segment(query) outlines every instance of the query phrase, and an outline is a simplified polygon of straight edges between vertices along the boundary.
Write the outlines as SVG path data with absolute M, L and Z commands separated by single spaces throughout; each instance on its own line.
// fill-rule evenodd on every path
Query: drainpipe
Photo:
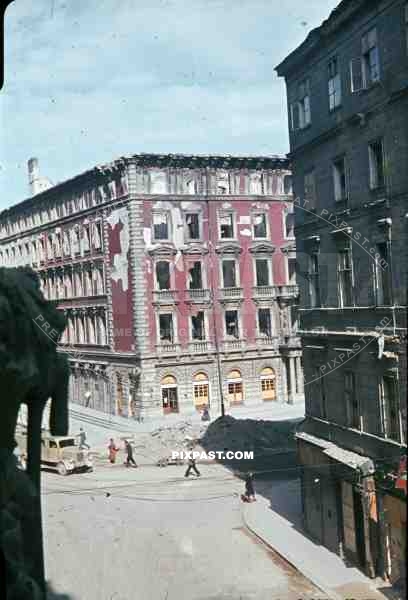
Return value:
M 210 213 L 209 199 L 207 195 L 205 199 L 207 209 L 208 225 L 209 251 L 210 263 L 211 263 L 210 274 L 211 283 L 210 290 L 210 299 L 212 311 L 213 329 L 213 334 L 216 357 L 217 371 L 217 375 L 219 390 L 221 414 L 221 418 L 225 416 L 225 408 L 223 392 L 222 375 L 221 361 L 220 356 L 218 334 L 215 311 L 214 291 L 215 287 L 214 280 L 213 255 L 212 233 Z

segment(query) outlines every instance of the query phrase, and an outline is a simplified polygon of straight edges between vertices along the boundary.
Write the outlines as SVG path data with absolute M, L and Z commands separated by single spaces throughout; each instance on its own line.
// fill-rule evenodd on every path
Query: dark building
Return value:
M 406 323 L 408 179 L 408 7 L 406 0 L 343 0 L 327 19 L 277 67 L 278 74 L 286 79 L 295 204 L 295 229 L 297 253 L 297 280 L 300 287 L 300 328 L 304 358 L 306 417 L 297 434 L 299 456 L 302 467 L 303 506 L 305 529 L 321 543 L 358 565 L 370 576 L 378 574 L 395 582 L 405 580 L 406 526 L 406 475 L 397 472 L 401 457 L 406 453 Z

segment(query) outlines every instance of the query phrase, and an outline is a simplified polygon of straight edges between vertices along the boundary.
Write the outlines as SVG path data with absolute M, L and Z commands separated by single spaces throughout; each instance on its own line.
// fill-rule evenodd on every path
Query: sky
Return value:
M 14 0 L 5 13 L 5 82 L 0 94 L 0 209 L 28 198 L 27 161 L 32 156 L 39 158 L 40 172 L 55 184 L 93 167 L 121 156 L 142 152 L 216 154 L 285 154 L 288 150 L 285 82 L 273 70 L 285 56 L 304 40 L 309 31 L 320 24 L 340 0 L 142 0 Z

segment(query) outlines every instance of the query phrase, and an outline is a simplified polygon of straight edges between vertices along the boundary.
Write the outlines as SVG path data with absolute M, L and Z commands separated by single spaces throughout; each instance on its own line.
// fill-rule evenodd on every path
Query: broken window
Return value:
M 375 285 L 376 305 L 391 305 L 391 284 L 390 277 L 389 256 L 387 242 L 377 244 L 377 253 L 375 259 Z
M 272 332 L 271 323 L 271 314 L 269 308 L 262 308 L 258 310 L 258 320 L 259 332 L 261 336 L 271 337 Z
M 268 259 L 256 259 L 255 263 L 256 267 L 256 286 L 266 286 L 270 285 L 269 268 L 269 263 Z
M 169 240 L 169 222 L 168 214 L 164 213 L 157 213 L 153 215 L 153 234 L 155 240 Z
M 387 438 L 400 442 L 400 412 L 398 388 L 398 381 L 396 377 L 390 374 L 383 377 L 380 387 L 381 428 L 382 434 Z
M 347 246 L 339 250 L 338 255 L 338 280 L 339 302 L 340 307 L 351 306 L 353 301 L 353 281 L 351 249 L 349 243 Z
M 293 212 L 286 212 L 285 215 L 285 236 L 286 238 L 290 238 L 294 237 L 295 217 L 295 213 Z
M 288 282 L 291 286 L 296 284 L 296 259 L 294 259 L 288 258 Z
M 235 260 L 223 260 L 222 264 L 223 282 L 223 288 L 233 288 L 237 287 L 236 282 L 236 264 Z
M 360 416 L 360 412 L 358 398 L 356 393 L 355 378 L 355 374 L 351 371 L 346 371 L 344 374 L 344 395 L 346 408 L 347 426 L 356 429 L 361 429 Z
M 234 236 L 234 228 L 233 213 L 228 213 L 230 214 L 225 214 L 220 216 L 220 235 L 221 239 L 232 239 Z
M 170 313 L 166 314 L 159 314 L 159 326 L 160 340 L 172 343 L 174 342 L 173 318 L 174 316 Z
M 265 213 L 258 213 L 253 216 L 253 234 L 254 238 L 267 238 L 267 222 Z
M 344 157 L 342 157 L 333 162 L 333 174 L 334 192 L 335 200 L 340 201 L 346 199 L 347 195 L 347 187 L 346 172 L 345 161 Z
M 192 335 L 192 340 L 205 340 L 205 335 L 204 316 L 204 312 L 201 311 L 191 317 Z
M 384 187 L 385 183 L 384 163 L 383 152 L 383 144 L 382 140 L 377 140 L 369 144 L 369 168 L 370 184 L 370 188 L 373 189 Z
M 156 277 L 157 285 L 159 290 L 166 290 L 170 289 L 170 265 L 168 261 L 160 261 L 156 263 Z
M 187 213 L 185 216 L 186 227 L 187 233 L 187 238 L 191 240 L 200 239 L 200 231 L 199 214 L 195 213 Z
M 225 313 L 225 321 L 226 335 L 234 338 L 239 339 L 239 329 L 238 310 L 227 310 Z
M 189 289 L 203 289 L 202 274 L 202 267 L 201 262 L 197 261 L 193 263 L 193 267 L 189 271 Z
M 329 105 L 329 109 L 333 110 L 341 104 L 341 81 L 337 57 L 334 57 L 329 61 L 328 66 L 328 83 Z

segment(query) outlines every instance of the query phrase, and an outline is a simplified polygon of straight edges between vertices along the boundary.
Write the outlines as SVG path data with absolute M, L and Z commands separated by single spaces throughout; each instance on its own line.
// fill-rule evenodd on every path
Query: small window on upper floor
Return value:
M 310 79 L 306 79 L 299 83 L 297 90 L 297 99 L 290 105 L 291 115 L 291 120 L 292 130 L 304 129 L 306 127 L 311 123 L 310 96 Z
M 198 213 L 185 213 L 186 235 L 187 240 L 196 240 L 200 239 L 200 219 Z
M 341 105 L 341 79 L 339 70 L 338 57 L 333 57 L 328 64 L 328 84 L 329 106 L 330 112 L 336 108 Z
M 293 212 L 286 212 L 285 217 L 285 238 L 291 238 L 295 237 L 295 231 L 294 233 L 295 225 L 295 213 Z
M 221 214 L 219 219 L 220 227 L 220 239 L 234 239 L 234 217 L 232 213 Z
M 257 213 L 253 215 L 253 235 L 254 239 L 263 239 L 267 238 L 267 217 L 265 213 Z
M 315 178 L 315 174 L 314 169 L 304 175 L 304 199 L 306 202 L 306 209 L 316 208 L 316 195 Z
M 346 173 L 345 158 L 341 157 L 333 162 L 333 173 L 334 195 L 336 201 L 341 201 L 347 199 L 347 182 Z
M 369 152 L 369 180 L 371 189 L 376 189 L 381 188 L 385 186 L 384 156 L 383 147 L 383 141 L 379 139 L 369 144 L 368 150 Z
M 350 64 L 351 82 L 351 89 L 352 93 L 358 92 L 369 87 L 380 80 L 380 70 L 379 51 L 377 37 L 377 31 L 374 27 L 364 35 L 361 40 L 361 56 L 351 60 Z
M 290 175 L 285 175 L 283 181 L 284 189 L 284 193 L 285 195 L 289 195 L 292 194 L 292 176 Z
M 153 216 L 153 232 L 154 240 L 168 240 L 170 235 L 169 229 L 169 215 L 166 213 L 154 213 Z

